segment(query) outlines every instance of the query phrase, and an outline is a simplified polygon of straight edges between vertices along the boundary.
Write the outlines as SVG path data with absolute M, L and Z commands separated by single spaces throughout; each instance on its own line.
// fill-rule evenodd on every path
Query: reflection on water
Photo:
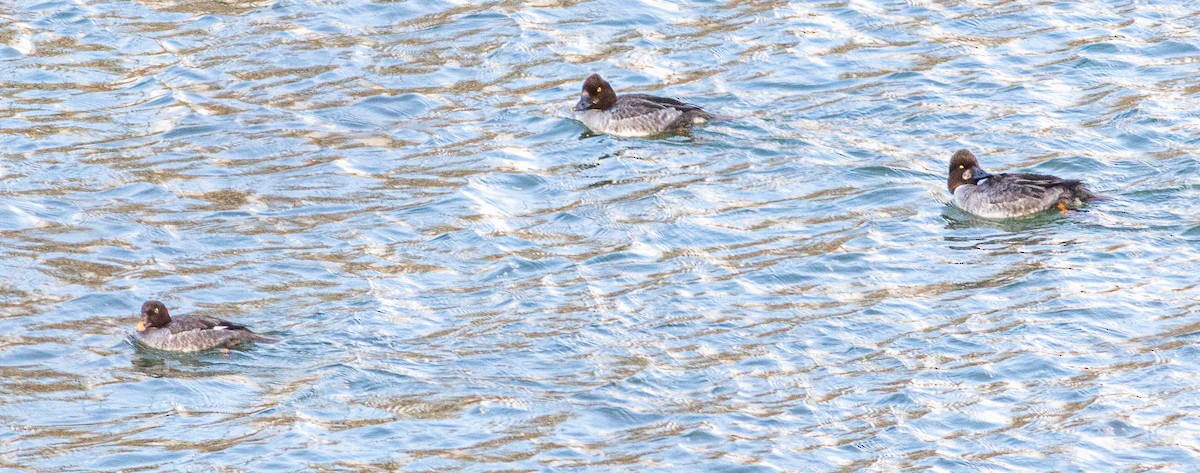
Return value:
M 1198 461 L 1196 390 L 1198 175 L 1195 67 L 1200 16 L 1190 3 L 1143 4 L 737 3 L 168 2 L 77 3 L 53 0 L 0 10 L 0 334 L 0 467 L 25 470 L 208 469 L 661 469 L 835 471 L 918 469 L 1034 470 L 1184 469 Z M 1025 170 L 1081 178 L 1112 199 L 1075 212 L 1010 221 L 982 221 L 948 206 L 944 172 L 952 150 L 972 148 L 996 171 Z M 624 92 L 668 94 L 738 118 L 658 140 L 593 135 L 568 117 L 582 79 L 601 72 Z M 151 297 L 188 312 L 222 316 L 284 339 L 242 350 L 181 355 L 138 350 L 129 340 L 140 304 Z
M 208 361 L 204 358 L 217 355 L 176 354 L 162 353 L 131 342 L 137 352 L 133 355 L 132 367 L 135 371 L 149 377 L 160 378 L 203 378 L 238 374 L 234 371 L 223 370 L 225 366 L 215 361 Z

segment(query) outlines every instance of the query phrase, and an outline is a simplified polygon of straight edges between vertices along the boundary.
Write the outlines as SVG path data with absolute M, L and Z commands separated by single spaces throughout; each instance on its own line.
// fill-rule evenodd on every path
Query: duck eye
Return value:
M 596 93 L 600 93 L 602 91 L 602 87 L 597 87 L 596 92 Z
M 964 166 L 962 165 L 959 166 L 960 169 L 964 169 Z

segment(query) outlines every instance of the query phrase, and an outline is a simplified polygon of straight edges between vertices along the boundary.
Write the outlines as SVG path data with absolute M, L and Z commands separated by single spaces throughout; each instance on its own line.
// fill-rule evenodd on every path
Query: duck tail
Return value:
M 250 341 L 251 340 L 257 343 L 275 343 L 279 341 L 279 338 L 264 335 L 255 333 L 251 333 Z
M 720 114 L 704 111 L 708 115 L 708 119 L 714 121 L 724 121 L 733 120 L 738 117 L 732 115 Z
M 1081 183 L 1077 185 L 1072 189 L 1078 199 L 1085 201 L 1105 201 L 1112 200 L 1111 198 L 1105 195 L 1094 192 L 1088 189 Z

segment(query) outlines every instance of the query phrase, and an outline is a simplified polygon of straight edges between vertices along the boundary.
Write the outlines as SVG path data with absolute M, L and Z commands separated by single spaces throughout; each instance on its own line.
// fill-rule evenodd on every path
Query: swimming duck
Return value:
M 192 315 L 172 317 L 163 303 L 155 300 L 151 300 L 144 303 L 141 310 L 141 319 L 137 326 L 136 338 L 141 342 L 153 348 L 166 351 L 191 352 L 221 347 L 228 348 L 247 342 L 274 342 L 275 339 L 251 332 L 246 326 L 211 317 Z
M 591 74 L 584 82 L 580 99 L 574 108 L 574 118 L 583 123 L 594 132 L 622 136 L 647 136 L 681 129 L 694 124 L 704 123 L 717 117 L 697 106 L 673 99 L 642 94 L 626 94 L 618 96 L 610 84 L 597 74 Z
M 1077 208 L 1098 196 L 1086 189 L 1081 181 L 1064 179 L 1054 176 L 1024 173 L 1008 173 L 990 174 L 980 168 L 977 159 L 970 151 L 964 149 L 955 152 L 950 161 L 948 180 L 948 187 L 953 196 L 952 200 L 955 205 L 972 214 L 986 218 L 1011 218 L 1024 216 L 1052 209 L 1058 209 L 1065 214 L 1067 210 Z

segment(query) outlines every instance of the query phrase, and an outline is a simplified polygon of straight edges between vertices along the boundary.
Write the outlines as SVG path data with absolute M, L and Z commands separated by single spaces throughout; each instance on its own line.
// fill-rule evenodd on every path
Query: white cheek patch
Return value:
M 965 170 L 962 176 L 963 180 L 971 180 L 972 176 L 972 174 L 971 170 Z

